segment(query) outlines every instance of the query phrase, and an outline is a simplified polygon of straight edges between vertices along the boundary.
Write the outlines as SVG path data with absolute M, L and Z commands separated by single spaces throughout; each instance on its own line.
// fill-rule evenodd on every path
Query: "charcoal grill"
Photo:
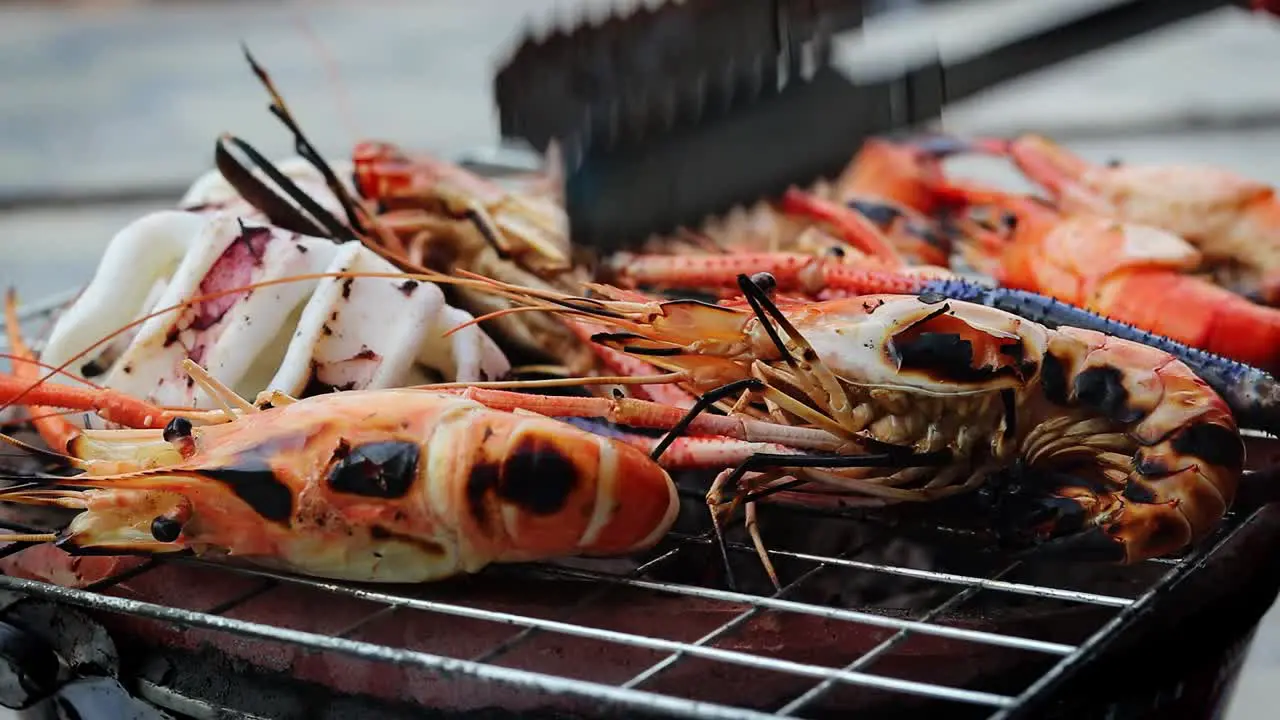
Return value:
M 1224 704 L 1256 623 L 1280 590 L 1280 570 L 1269 560 L 1280 536 L 1280 510 L 1245 499 L 1216 533 L 1188 555 L 1118 569 L 1013 557 L 990 548 L 970 503 L 855 516 L 772 507 L 761 515 L 785 587 L 774 594 L 740 533 L 730 543 L 741 591 L 726 591 L 697 486 L 688 485 L 691 501 L 670 540 L 635 562 L 600 561 L 496 567 L 472 577 L 416 587 L 341 584 L 186 559 L 146 560 L 80 590 L 9 575 L 0 576 L 0 620 L 49 638 L 66 626 L 10 619 L 30 602 L 79 609 L 108 630 L 121 660 L 116 673 L 123 687 L 170 714 L 195 717 L 261 717 L 420 716 L 425 706 L 440 716 L 769 718 L 773 717 L 897 717 L 932 712 L 965 718 L 1207 716 Z M 1250 437 L 1251 467 L 1276 466 L 1280 442 Z M 67 297 L 30 305 L 22 316 L 31 334 Z M 216 588 L 217 601 L 193 607 L 182 590 L 191 587 Z M 1136 666 L 1150 670 L 1157 682 L 1140 683 Z M 0 556 L 34 551 L 11 544 Z

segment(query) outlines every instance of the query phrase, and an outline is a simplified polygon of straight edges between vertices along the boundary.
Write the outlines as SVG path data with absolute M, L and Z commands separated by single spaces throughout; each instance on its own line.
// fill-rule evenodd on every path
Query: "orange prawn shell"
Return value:
M 1089 370 L 1105 372 L 1114 367 L 1128 368 L 1108 390 L 1110 405 L 1104 401 L 1103 407 L 1116 413 L 1128 412 L 1141 415 L 1141 419 L 1129 425 L 1128 433 L 1142 446 L 1134 461 L 1139 473 L 1129 475 L 1128 484 L 1137 492 L 1150 495 L 1142 501 L 1126 502 L 1115 509 L 1110 531 L 1126 546 L 1130 558 L 1162 555 L 1178 550 L 1215 529 L 1234 500 L 1244 462 L 1244 444 L 1233 416 L 1225 402 L 1185 365 L 1158 349 L 1082 329 L 1066 327 L 1055 330 L 1047 350 L 1063 364 L 1065 377 L 1078 379 Z
M 411 390 L 392 390 L 320 396 L 244 417 L 230 423 L 195 428 L 196 452 L 178 467 L 98 478 L 77 478 L 75 483 L 97 488 L 89 510 L 74 521 L 67 541 L 81 548 L 105 541 L 98 533 L 76 534 L 94 525 L 93 510 L 111 503 L 146 511 L 133 524 L 149 524 L 156 507 L 129 495 L 141 491 L 151 498 L 177 498 L 168 504 L 184 527 L 174 546 L 248 557 L 261 564 L 279 564 L 325 577 L 413 581 L 477 570 L 492 562 L 510 562 L 584 554 L 614 554 L 647 548 L 657 542 L 674 519 L 679 502 L 669 476 L 638 449 L 544 417 L 495 411 L 461 397 Z

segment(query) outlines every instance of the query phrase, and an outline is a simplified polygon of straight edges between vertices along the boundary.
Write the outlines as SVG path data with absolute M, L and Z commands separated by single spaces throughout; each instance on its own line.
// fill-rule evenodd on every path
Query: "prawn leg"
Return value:
M 737 276 L 769 273 L 778 292 L 813 296 L 823 291 L 856 291 L 869 283 L 868 278 L 879 272 L 881 278 L 897 277 L 896 287 L 884 291 L 908 292 L 915 278 L 953 277 L 953 273 L 945 268 L 929 266 L 896 267 L 873 258 L 849 259 L 833 255 L 824 256 L 787 252 L 675 255 L 647 255 L 617 254 L 609 260 L 614 280 L 627 287 L 647 286 L 677 289 L 704 289 L 710 287 L 727 290 L 737 290 Z

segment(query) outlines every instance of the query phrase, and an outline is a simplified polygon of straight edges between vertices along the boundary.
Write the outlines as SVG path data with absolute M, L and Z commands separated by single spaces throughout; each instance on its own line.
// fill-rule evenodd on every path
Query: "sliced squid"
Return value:
M 191 357 L 222 382 L 250 400 L 263 390 L 279 390 L 298 397 L 333 389 L 377 389 L 437 380 L 473 381 L 503 376 L 511 367 L 499 348 L 478 326 L 468 326 L 444 339 L 443 333 L 473 319 L 471 315 L 447 304 L 438 286 L 396 278 L 331 278 L 290 281 L 246 291 L 228 292 L 242 286 L 316 273 L 349 272 L 397 273 L 394 266 L 358 243 L 339 244 L 277 228 L 218 208 L 196 212 L 170 211 L 143 217 L 116 236 L 88 287 L 56 324 L 42 354 L 43 362 L 60 365 L 114 329 L 149 313 L 202 296 L 225 293 L 146 320 L 117 355 L 97 351 L 88 357 L 107 370 L 95 381 L 163 405 L 208 408 L 217 405 L 184 371 L 182 362 Z

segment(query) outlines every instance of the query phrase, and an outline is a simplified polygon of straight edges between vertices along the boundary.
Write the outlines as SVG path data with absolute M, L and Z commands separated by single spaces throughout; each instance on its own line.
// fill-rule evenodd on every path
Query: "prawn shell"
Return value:
M 867 295 L 785 308 L 788 318 L 836 375 L 854 384 L 909 389 L 914 392 L 937 395 L 984 393 L 1006 388 L 1019 389 L 1038 373 L 1038 363 L 1049 342 L 1046 328 L 992 308 L 958 301 L 939 301 L 899 295 Z
M 456 395 L 399 389 L 327 394 L 193 430 L 195 452 L 184 462 L 151 470 L 59 479 L 60 486 L 79 487 L 87 509 L 73 520 L 59 544 L 70 552 L 117 551 L 172 552 L 186 548 L 206 557 L 223 556 L 326 578 L 380 582 L 419 582 L 476 571 L 492 563 L 543 560 L 576 555 L 610 555 L 646 549 L 658 541 L 674 521 L 680 502 L 668 474 L 637 448 L 540 416 L 497 411 Z M 183 526 L 177 540 L 158 544 L 149 532 L 158 516 L 173 518 Z

